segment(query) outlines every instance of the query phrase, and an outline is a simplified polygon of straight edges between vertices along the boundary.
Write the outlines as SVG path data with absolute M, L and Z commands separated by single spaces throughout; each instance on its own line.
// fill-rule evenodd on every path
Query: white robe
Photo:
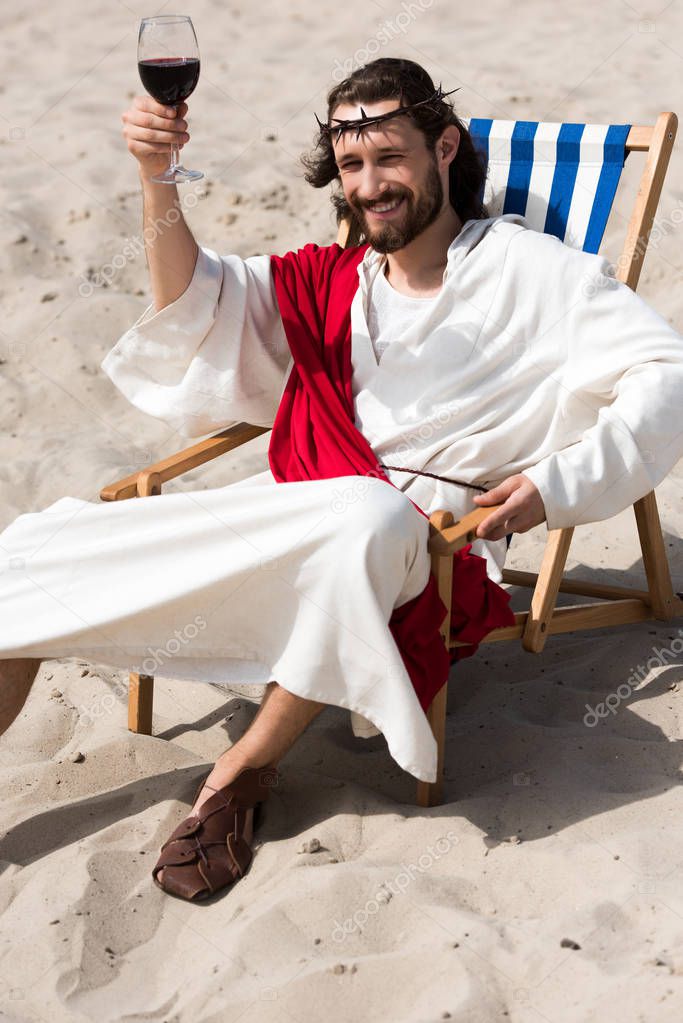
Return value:
M 458 478 L 488 488 L 521 471 L 540 489 L 549 529 L 602 520 L 615 515 L 660 483 L 683 454 L 680 411 L 683 394 L 683 338 L 635 292 L 612 277 L 607 259 L 571 248 L 551 236 L 529 229 L 523 216 L 509 214 L 467 223 L 449 247 L 442 291 L 424 315 L 415 319 L 377 361 L 367 329 L 367 298 L 373 278 L 387 258 L 369 248 L 358 268 L 359 286 L 351 305 L 353 381 L 356 421 L 380 461 Z M 270 256 L 221 256 L 202 246 L 190 285 L 181 297 L 156 314 L 151 304 L 102 361 L 102 369 L 135 407 L 170 424 L 183 437 L 202 436 L 237 421 L 271 426 L 292 364 L 270 274 Z M 425 512 L 447 507 L 457 516 L 472 508 L 475 491 L 406 473 L 387 473 Z M 486 555 L 491 578 L 499 582 L 506 546 L 503 539 L 494 544 L 477 541 L 472 552 Z
M 355 734 L 383 733 L 396 763 L 420 779 L 435 780 L 437 746 L 386 624 L 393 608 L 419 593 L 428 580 L 427 524 L 405 495 L 427 512 L 448 507 L 457 517 L 472 507 L 473 490 L 395 470 L 387 473 L 403 493 L 379 480 L 354 477 L 276 485 L 268 469 L 249 480 L 219 488 L 102 504 L 65 497 L 42 512 L 20 515 L 0 536 L 0 656 L 85 656 L 151 674 L 236 683 L 275 680 L 300 695 L 350 709 Z M 358 268 L 359 286 L 351 306 L 353 381 L 356 421 L 380 461 L 459 478 L 489 488 L 513 473 L 525 472 L 541 490 L 549 528 L 609 518 L 657 485 L 683 453 L 679 414 L 683 389 L 683 339 L 632 290 L 609 277 L 607 260 L 571 249 L 549 236 L 532 231 L 518 214 L 468 222 L 449 248 L 442 291 L 377 360 L 367 329 L 369 286 L 386 258 L 369 248 Z M 186 293 L 156 314 L 151 304 L 102 361 L 102 369 L 135 407 L 168 423 L 182 437 L 199 437 L 238 421 L 271 426 L 292 364 L 266 255 L 244 259 L 202 247 Z M 472 547 L 487 558 L 489 574 L 499 582 L 505 540 Z

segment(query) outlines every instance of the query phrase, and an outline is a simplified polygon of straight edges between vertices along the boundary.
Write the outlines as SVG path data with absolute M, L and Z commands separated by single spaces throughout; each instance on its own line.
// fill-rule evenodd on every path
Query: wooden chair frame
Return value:
M 515 625 L 493 630 L 481 641 L 487 643 L 521 639 L 524 650 L 535 653 L 542 652 L 548 635 L 639 622 L 650 619 L 668 620 L 683 615 L 683 600 L 673 589 L 654 491 L 633 504 L 648 589 L 644 590 L 566 579 L 563 575 L 574 527 L 549 530 L 539 573 L 503 569 L 503 583 L 534 589 L 527 611 L 515 613 Z M 626 143 L 627 152 L 646 152 L 647 156 L 616 277 L 635 291 L 676 134 L 678 117 L 672 112 L 660 113 L 654 125 L 631 127 Z M 240 422 L 107 487 L 99 493 L 103 502 L 160 494 L 163 484 L 271 430 Z M 441 597 L 449 611 L 440 630 L 449 649 L 459 645 L 450 637 L 450 618 L 453 553 L 474 539 L 476 528 L 495 508 L 478 508 L 456 522 L 449 511 L 435 511 L 430 517 L 429 554 Z M 439 805 L 442 799 L 447 687 L 445 683 L 426 712 L 439 748 L 436 782 L 417 782 L 417 803 L 423 807 Z M 133 732 L 152 734 L 153 676 L 130 673 L 128 726 Z M 602 599 L 605 603 L 556 607 L 558 591 Z M 344 247 L 358 243 L 345 220 L 339 227 L 337 242 Z

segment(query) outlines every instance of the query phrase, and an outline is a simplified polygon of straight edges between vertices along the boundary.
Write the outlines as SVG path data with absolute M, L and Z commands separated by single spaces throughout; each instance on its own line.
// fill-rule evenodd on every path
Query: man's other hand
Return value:
M 491 513 L 478 527 L 476 531 L 477 538 L 489 540 L 498 540 L 513 532 L 522 533 L 545 521 L 545 508 L 540 493 L 534 483 L 523 474 L 516 474 L 509 477 L 497 486 L 486 493 L 475 496 L 474 500 L 478 507 L 486 507 L 490 505 L 502 505 L 499 509 Z

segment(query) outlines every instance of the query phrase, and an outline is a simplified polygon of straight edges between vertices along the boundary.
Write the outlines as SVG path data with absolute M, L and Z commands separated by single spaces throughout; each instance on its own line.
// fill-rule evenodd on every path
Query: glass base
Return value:
M 189 170 L 179 165 L 173 169 L 169 168 L 162 174 L 151 178 L 152 182 L 159 183 L 177 184 L 197 180 L 204 177 L 203 172 L 196 170 Z

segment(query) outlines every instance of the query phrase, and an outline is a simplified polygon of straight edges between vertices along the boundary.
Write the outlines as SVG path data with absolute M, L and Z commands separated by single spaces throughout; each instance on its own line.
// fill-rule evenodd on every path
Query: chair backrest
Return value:
M 626 142 L 631 128 L 630 124 L 610 125 L 464 118 L 476 148 L 483 154 L 487 164 L 487 179 L 480 196 L 492 216 L 517 212 L 525 217 L 532 229 L 555 235 L 567 245 L 597 254 L 602 239 L 627 153 Z
M 599 249 L 626 156 L 635 151 L 647 153 L 622 252 L 616 263 L 616 277 L 635 291 L 679 122 L 674 112 L 661 112 L 654 125 L 590 125 L 478 119 L 462 119 L 486 156 L 488 173 L 482 196 L 492 216 L 510 212 L 522 212 L 532 229 L 553 233 L 572 246 L 594 253 Z M 345 248 L 359 243 L 358 222 L 343 218 L 338 224 L 337 243 Z

